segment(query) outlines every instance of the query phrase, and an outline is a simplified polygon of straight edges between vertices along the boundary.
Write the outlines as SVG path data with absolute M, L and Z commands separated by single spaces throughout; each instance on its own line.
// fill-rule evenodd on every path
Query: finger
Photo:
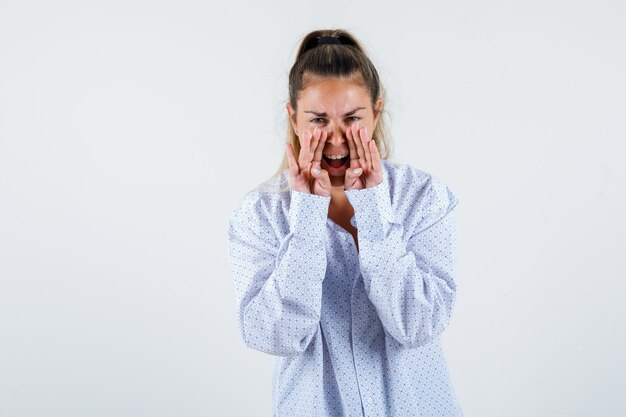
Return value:
M 288 160 L 289 171 L 292 178 L 294 178 L 298 175 L 299 171 L 299 168 L 296 160 L 295 155 L 293 148 L 291 144 L 286 144 L 287 162 Z
M 331 194 L 331 188 L 332 188 L 328 172 L 320 167 L 319 162 L 313 163 L 314 169 L 312 169 L 318 172 L 314 175 L 317 182 L 313 187 L 315 193 L 319 195 L 327 196 Z
M 362 168 L 367 168 L 366 160 L 362 142 L 359 138 L 358 127 L 359 129 L 358 124 L 354 123 L 351 127 L 352 131 L 352 134 L 359 159 L 359 163 Z
M 302 136 L 301 144 L 301 148 L 298 160 L 301 168 L 305 168 L 310 161 L 310 148 L 312 137 L 311 132 L 305 131 Z
M 349 168 L 355 169 L 353 168 L 358 168 L 360 167 L 359 160 L 358 158 L 354 159 L 351 159 L 350 161 Z
M 347 178 L 345 179 L 344 180 L 344 191 L 348 191 L 354 189 L 355 189 L 355 184 L 356 180 L 353 179 L 351 180 Z
M 323 130 L 320 134 L 319 140 L 316 147 L 313 159 L 314 162 L 321 162 L 323 154 L 323 149 L 324 149 L 327 138 L 327 131 Z
M 372 159 L 372 167 L 374 171 L 378 172 L 382 172 L 382 163 L 380 154 L 378 148 L 373 140 L 370 140 L 370 144 Z
M 321 167 L 320 162 L 313 161 L 311 164 L 310 169 L 310 173 L 313 177 L 317 177 L 321 171 Z
M 363 175 L 362 177 L 363 169 L 359 168 L 354 169 L 350 169 L 346 171 L 346 177 L 344 180 L 344 190 L 359 190 L 364 188 Z
M 319 176 L 322 170 L 321 167 L 320 162 L 313 161 L 311 164 L 310 172 L 311 176 L 315 177 L 317 179 Z
M 349 156 L 351 165 L 350 166 L 354 163 L 358 164 L 358 155 L 354 141 L 351 128 L 348 128 L 346 132 L 346 136 L 349 149 Z
M 315 156 L 316 150 L 319 144 L 321 131 L 316 126 L 313 131 L 311 135 L 309 148 L 309 152 L 307 156 L 307 160 L 310 164 L 311 163 L 315 160 Z
M 362 169 L 361 168 L 357 166 L 358 167 L 352 168 L 352 167 L 346 170 L 344 180 L 344 189 L 351 189 L 355 188 L 355 185 L 359 178 L 362 173 Z
M 313 131 L 311 138 L 310 147 L 309 146 L 310 158 L 311 163 L 315 158 L 315 156 L 316 150 L 320 140 L 320 130 L 316 126 Z
M 318 179 L 320 183 L 320 184 L 325 191 L 327 191 L 327 195 L 330 195 L 331 191 L 331 182 L 329 176 L 328 171 L 323 169 L 320 169 L 320 174 L 318 175 Z
M 372 169 L 372 160 L 370 148 L 369 143 L 369 138 L 368 136 L 366 127 L 361 127 L 359 130 L 359 135 L 362 142 L 365 155 L 365 157 L 367 165 L 367 169 L 370 170 Z

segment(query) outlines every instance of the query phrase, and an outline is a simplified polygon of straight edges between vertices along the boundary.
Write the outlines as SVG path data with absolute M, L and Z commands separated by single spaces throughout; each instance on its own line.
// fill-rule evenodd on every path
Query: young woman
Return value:
M 319 416 L 463 416 L 453 388 L 439 337 L 450 321 L 456 294 L 454 275 L 454 212 L 458 199 L 443 182 L 425 171 L 389 161 L 389 145 L 382 119 L 384 96 L 378 73 L 356 39 L 344 30 L 319 30 L 304 37 L 289 75 L 288 136 L 283 163 L 276 175 L 246 195 L 231 216 L 229 228 L 230 256 L 236 288 L 238 318 L 242 337 L 247 347 L 276 356 L 273 390 L 274 417 Z

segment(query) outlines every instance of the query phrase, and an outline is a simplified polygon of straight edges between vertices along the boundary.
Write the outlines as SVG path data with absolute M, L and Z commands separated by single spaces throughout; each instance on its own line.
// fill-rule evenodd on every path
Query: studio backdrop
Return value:
M 286 132 L 287 77 L 301 36 L 316 28 L 344 28 L 360 38 L 378 69 L 387 92 L 386 110 L 394 146 L 391 159 L 429 172 L 448 184 L 457 196 L 457 300 L 449 327 L 441 336 L 452 379 L 466 417 L 623 416 L 626 366 L 624 245 L 626 104 L 626 5 L 620 1 L 426 2 L 279 2 L 5 1 L 0 2 L 0 417 L 120 417 L 271 416 L 271 373 L 275 357 L 244 347 L 237 325 L 234 282 L 228 260 L 227 220 L 244 194 L 276 172 L 283 155 Z

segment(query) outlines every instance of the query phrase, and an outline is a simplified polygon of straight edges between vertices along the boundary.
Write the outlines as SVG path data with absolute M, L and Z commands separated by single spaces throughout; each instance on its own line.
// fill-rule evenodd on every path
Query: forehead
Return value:
M 301 90 L 298 100 L 298 105 L 299 109 L 341 113 L 358 106 L 363 107 L 368 107 L 370 98 L 367 89 L 360 83 L 348 78 L 314 78 L 307 81 L 305 88 Z

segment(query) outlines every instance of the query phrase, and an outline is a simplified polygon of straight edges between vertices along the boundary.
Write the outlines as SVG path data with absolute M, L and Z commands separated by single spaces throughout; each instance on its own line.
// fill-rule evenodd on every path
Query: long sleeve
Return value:
M 386 180 L 377 186 L 368 189 L 347 191 L 346 195 L 354 208 L 358 232 L 360 269 L 363 277 L 365 289 L 380 318 L 384 328 L 397 342 L 408 347 L 416 347 L 426 344 L 442 333 L 449 323 L 456 296 L 456 286 L 454 278 L 454 252 L 455 248 L 454 213 L 458 200 L 447 186 L 431 177 L 413 203 L 398 205 L 405 208 L 394 213 L 391 204 L 389 186 Z M 409 209 L 415 214 L 415 210 L 421 211 L 419 221 L 407 221 Z
M 314 336 L 319 326 L 322 298 L 322 284 L 326 270 L 326 251 L 324 233 L 330 198 L 290 190 L 289 215 L 278 215 L 275 208 L 268 208 L 263 203 L 262 194 L 256 191 L 248 193 L 233 213 L 229 222 L 229 256 L 234 277 L 240 333 L 247 347 L 273 355 L 284 356 L 304 351 Z M 288 222 L 288 234 L 277 237 L 275 222 Z

